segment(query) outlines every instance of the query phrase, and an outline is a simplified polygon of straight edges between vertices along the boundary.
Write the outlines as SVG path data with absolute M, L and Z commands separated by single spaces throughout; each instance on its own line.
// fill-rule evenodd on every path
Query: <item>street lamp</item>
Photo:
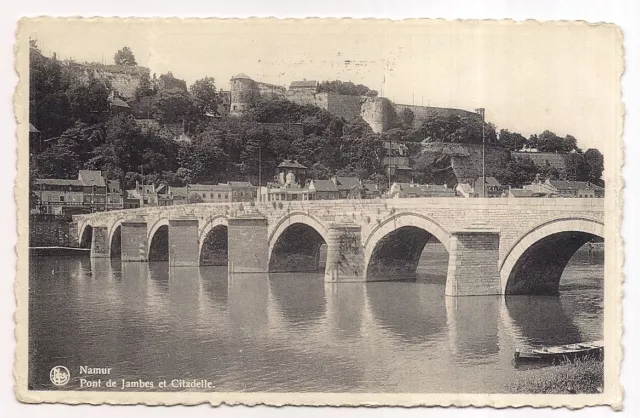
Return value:
M 485 108 L 478 108 L 474 110 L 482 116 L 482 198 L 486 197 L 486 182 L 485 159 Z

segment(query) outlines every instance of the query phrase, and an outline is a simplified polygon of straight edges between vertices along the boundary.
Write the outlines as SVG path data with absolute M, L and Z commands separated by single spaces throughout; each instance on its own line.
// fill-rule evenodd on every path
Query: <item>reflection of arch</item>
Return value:
M 365 261 L 365 277 L 369 280 L 394 278 L 398 279 L 405 278 L 414 278 L 416 274 L 416 268 L 426 243 L 435 238 L 449 251 L 449 233 L 436 223 L 428 218 L 421 215 L 406 213 L 401 213 L 390 218 L 376 227 L 372 231 L 364 242 Z
M 169 223 L 168 219 L 161 219 L 155 223 L 149 233 L 148 238 L 148 257 L 149 261 L 164 261 L 168 260 L 168 249 L 169 245 L 168 240 L 168 235 Z
M 328 233 L 326 227 L 316 219 L 309 215 L 302 213 L 292 213 L 280 221 L 276 226 L 268 239 L 269 247 L 269 272 L 315 271 L 319 270 L 322 245 L 326 245 Z
M 296 329 L 307 327 L 324 318 L 326 311 L 326 304 L 324 284 L 323 276 L 316 275 L 278 274 L 269 276 L 269 291 L 279 311 L 283 318 L 287 323 L 296 324 Z
M 505 306 L 511 331 L 520 342 L 535 346 L 546 345 L 559 345 L 573 343 L 582 341 L 580 332 L 568 314 L 563 309 L 560 297 L 549 297 L 527 296 L 522 295 L 505 298 Z
M 397 283 L 381 282 L 366 283 L 366 296 L 370 310 L 375 320 L 380 326 L 407 341 L 414 343 L 423 343 L 437 340 L 434 336 L 444 333 L 447 329 L 447 322 L 444 292 L 442 286 L 434 286 L 419 282 L 415 283 L 401 282 Z
M 501 287 L 504 294 L 512 294 L 557 293 L 560 277 L 566 265 L 573 255 L 581 246 L 595 238 L 604 238 L 604 225 L 598 221 L 584 218 L 578 219 L 570 219 L 555 220 L 539 225 L 522 236 L 508 251 L 500 267 Z
M 91 248 L 92 244 L 93 228 L 91 224 L 87 222 L 82 227 L 81 232 L 79 235 L 79 246 L 82 248 Z

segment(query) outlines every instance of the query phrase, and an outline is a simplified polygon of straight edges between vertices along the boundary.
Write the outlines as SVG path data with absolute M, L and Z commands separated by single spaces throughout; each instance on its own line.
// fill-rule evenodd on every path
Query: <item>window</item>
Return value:
M 224 196 L 225 199 L 228 199 L 228 193 L 225 193 Z
M 59 200 L 60 202 L 64 202 L 65 200 L 65 199 L 64 195 L 60 195 L 62 196 L 59 196 Z
M 219 192 L 217 195 L 218 200 L 219 199 L 221 199 L 221 195 Z

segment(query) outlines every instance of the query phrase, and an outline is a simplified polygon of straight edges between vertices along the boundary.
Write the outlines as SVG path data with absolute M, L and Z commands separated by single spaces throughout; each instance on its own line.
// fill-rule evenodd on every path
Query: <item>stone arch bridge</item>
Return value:
M 315 271 L 324 268 L 325 281 L 333 282 L 410 279 L 415 276 L 418 262 L 426 243 L 439 241 L 449 253 L 446 294 L 451 296 L 505 294 L 551 294 L 557 292 L 560 277 L 569 259 L 584 243 L 604 240 L 604 199 L 490 199 L 426 198 L 422 199 L 277 202 L 266 204 L 200 204 L 132 209 L 75 216 L 79 245 L 91 248 L 91 257 L 121 257 L 123 262 L 166 260 L 174 267 L 207 264 L 227 265 L 230 273 Z M 326 252 L 326 263 L 322 268 L 320 254 Z

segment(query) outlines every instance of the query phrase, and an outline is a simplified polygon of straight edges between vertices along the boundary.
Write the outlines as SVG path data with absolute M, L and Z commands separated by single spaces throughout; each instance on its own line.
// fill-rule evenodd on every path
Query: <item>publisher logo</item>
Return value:
M 52 383 L 56 386 L 64 386 L 69 382 L 70 378 L 70 372 L 66 367 L 62 366 L 56 366 L 51 369 L 50 374 L 50 379 Z

